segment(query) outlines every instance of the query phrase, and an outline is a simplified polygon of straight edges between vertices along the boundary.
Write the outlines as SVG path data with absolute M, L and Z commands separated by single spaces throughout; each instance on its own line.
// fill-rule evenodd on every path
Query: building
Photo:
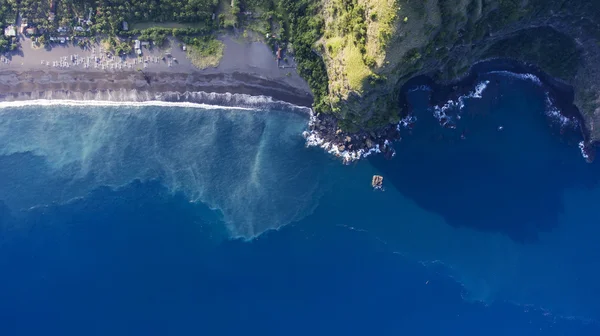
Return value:
M 123 21 L 122 24 L 122 30 L 124 31 L 128 31 L 128 23 L 125 21 Z
M 141 43 L 138 39 L 134 40 L 134 49 L 137 55 L 141 55 L 142 54 L 141 47 Z
M 66 43 L 66 39 L 63 37 L 56 37 L 52 36 L 48 39 L 52 42 Z
M 150 44 L 149 41 L 142 41 L 141 44 L 142 47 L 144 47 L 148 48 Z
M 9 26 L 5 28 L 4 33 L 5 36 L 8 37 L 16 37 L 16 30 L 14 26 L 10 25 Z
M 25 31 L 28 26 L 28 19 L 26 18 L 22 18 L 21 21 L 20 32 L 21 34 L 25 33 Z
M 34 27 L 30 27 L 28 28 L 27 28 L 25 32 L 26 32 L 26 34 L 31 36 L 32 35 L 36 35 L 37 33 L 37 29 Z

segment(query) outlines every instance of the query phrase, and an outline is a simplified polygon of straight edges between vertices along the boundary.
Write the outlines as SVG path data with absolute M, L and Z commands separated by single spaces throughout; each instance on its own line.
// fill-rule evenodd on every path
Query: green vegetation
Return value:
M 116 33 L 122 29 L 122 22 L 126 21 L 130 23 L 141 22 L 165 22 L 201 24 L 209 26 L 213 24 L 212 19 L 212 15 L 215 11 L 218 4 L 218 0 L 143 0 L 139 1 L 117 0 L 72 0 L 74 4 L 73 8 L 77 8 L 81 10 L 85 13 L 86 9 L 91 8 L 96 12 L 96 20 L 93 26 L 94 30 L 100 33 Z
M 104 47 L 108 50 L 113 50 L 117 55 L 128 54 L 132 52 L 132 48 L 131 44 L 127 41 L 122 41 L 119 39 L 114 37 L 110 37 L 103 41 L 103 43 Z
M 361 45 L 356 43 L 351 38 L 351 42 L 347 44 L 344 50 L 345 76 L 347 78 L 350 90 L 361 92 L 363 88 L 363 83 L 372 73 L 363 60 L 364 53 L 362 52 Z
M 376 76 L 372 69 L 382 65 L 385 58 L 386 44 L 395 31 L 394 24 L 398 9 L 397 0 L 333 0 L 327 2 L 324 10 L 325 24 L 323 41 L 325 58 L 331 71 L 332 95 L 335 101 L 347 98 L 350 92 L 360 93 L 371 83 L 371 79 Z
M 313 93 L 314 99 L 314 107 L 317 112 L 325 112 L 331 110 L 329 99 L 329 82 L 326 68 L 322 58 L 314 48 L 315 44 L 319 40 L 323 33 L 324 22 L 319 13 L 321 9 L 319 0 L 278 0 L 278 8 L 288 13 L 288 20 L 282 24 L 282 27 L 289 26 L 286 31 L 293 45 L 298 62 L 298 69 L 299 73 L 308 83 Z M 287 34 L 281 34 L 285 37 Z
M 219 63 L 223 55 L 224 47 L 223 43 L 218 40 L 210 38 L 199 38 L 195 37 L 193 38 L 187 38 L 182 40 L 189 45 L 188 56 L 191 60 L 198 68 L 203 69 L 210 67 L 216 67 Z
M 4 27 L 9 23 L 15 23 L 17 11 L 27 20 L 29 25 L 37 28 L 41 33 L 50 34 L 72 34 L 80 36 L 93 36 L 98 34 L 113 35 L 123 32 L 123 22 L 127 22 L 131 28 L 149 28 L 159 26 L 166 28 L 189 28 L 210 27 L 214 25 L 212 17 L 217 8 L 218 0 L 142 0 L 138 1 L 118 0 L 0 0 L 0 21 Z
M 537 65 L 553 76 L 564 79 L 571 79 L 575 74 L 580 61 L 580 54 L 574 40 L 564 35 L 549 27 L 543 27 L 539 28 L 533 28 L 525 30 L 514 36 L 500 41 L 492 45 L 485 53 L 483 57 L 502 57 L 516 59 Z
M 429 74 L 440 80 L 451 80 L 465 73 L 475 61 L 492 57 L 508 57 L 535 64 L 557 77 L 571 81 L 581 65 L 582 51 L 589 46 L 576 44 L 573 37 L 579 34 L 600 38 L 600 1 L 578 0 L 285 0 L 0 0 L 0 22 L 3 28 L 16 22 L 17 12 L 38 29 L 42 44 L 52 36 L 82 36 L 103 38 L 106 45 L 117 53 L 130 53 L 133 38 L 152 42 L 160 48 L 171 35 L 188 46 L 188 55 L 197 66 L 203 68 L 217 65 L 223 53 L 223 45 L 215 37 L 220 33 L 227 32 L 255 40 L 264 40 L 274 51 L 281 47 L 285 57 L 294 57 L 301 76 L 306 79 L 313 93 L 316 112 L 330 112 L 344 120 L 339 124 L 346 129 L 368 129 L 380 127 L 398 119 L 398 112 L 394 106 L 397 87 L 414 75 Z M 18 48 L 14 38 L 1 36 L 0 52 Z M 562 19 L 562 34 L 551 28 L 531 28 L 529 22 L 538 27 Z M 590 39 L 583 39 L 581 44 L 589 43 Z
M 0 0 L 0 27 L 4 28 L 9 25 L 14 23 L 16 19 L 16 3 L 12 0 Z M 13 38 L 5 36 L 3 30 L 0 39 L 0 52 L 2 52 L 16 49 L 17 46 Z

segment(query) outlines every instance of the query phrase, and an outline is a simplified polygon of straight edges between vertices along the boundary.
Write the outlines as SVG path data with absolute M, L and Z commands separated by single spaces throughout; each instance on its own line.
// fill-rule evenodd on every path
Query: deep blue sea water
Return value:
M 560 126 L 549 114 L 544 89 L 532 81 L 488 73 L 480 79 L 490 81 L 480 97 L 466 98 L 464 107 L 447 110 L 457 129 L 442 128 L 427 103 L 428 91 L 414 91 L 410 96 L 417 122 L 395 146 L 397 154 L 391 161 L 376 156 L 345 167 L 318 148 L 305 148 L 301 132 L 306 128 L 307 117 L 289 112 L 228 109 L 221 108 L 28 106 L 0 108 L 0 335 L 309 335 L 598 335 L 600 331 L 600 253 L 597 202 L 600 197 L 600 166 L 584 162 L 577 145 L 581 138 L 571 125 Z M 375 173 L 384 175 L 385 192 L 373 191 L 369 182 Z

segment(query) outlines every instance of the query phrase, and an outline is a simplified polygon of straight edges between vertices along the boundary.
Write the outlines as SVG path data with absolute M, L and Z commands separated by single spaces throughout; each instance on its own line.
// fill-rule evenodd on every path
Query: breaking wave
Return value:
M 193 92 L 171 92 L 153 93 L 146 91 L 130 90 L 122 89 L 120 90 L 94 91 L 75 92 L 71 91 L 56 91 L 30 92 L 15 96 L 6 96 L 1 98 L 5 101 L 0 102 L 0 107 L 16 107 L 32 105 L 39 106 L 43 105 L 96 106 L 148 106 L 179 107 L 208 108 L 220 108 L 274 110 L 278 110 L 298 112 L 307 115 L 312 110 L 308 107 L 298 106 L 287 102 L 276 100 L 268 96 L 255 96 L 246 94 L 230 93 L 220 93 L 199 91 Z
M 352 149 L 348 148 L 344 145 L 337 144 L 322 137 L 320 133 L 313 127 L 317 120 L 317 116 L 311 112 L 308 126 L 313 129 L 309 131 L 305 131 L 301 134 L 304 136 L 306 143 L 306 147 L 319 147 L 329 154 L 341 159 L 344 164 L 349 164 L 364 158 L 366 158 L 373 154 L 377 154 L 382 152 L 382 149 L 388 150 L 392 150 L 392 142 L 386 139 L 383 144 L 373 143 L 370 148 Z M 395 152 L 392 152 L 392 156 L 394 156 Z
M 574 118 L 570 118 L 561 113 L 560 109 L 555 106 L 554 102 L 549 93 L 550 92 L 545 92 L 545 102 L 546 106 L 545 110 L 546 114 L 552 121 L 556 123 L 562 128 L 575 128 L 579 126 L 579 122 Z
M 521 80 L 527 80 L 532 82 L 540 86 L 542 85 L 542 83 L 540 79 L 536 76 L 532 74 L 526 73 L 516 73 L 508 71 L 493 71 L 486 73 L 488 74 L 492 74 L 501 75 Z
M 449 128 L 456 128 L 456 119 L 460 119 L 459 112 L 464 108 L 466 99 L 478 99 L 482 98 L 482 95 L 485 90 L 490 82 L 489 80 L 485 80 L 476 85 L 475 89 L 466 95 L 461 96 L 454 100 L 448 100 L 444 105 L 440 106 L 438 105 L 433 107 L 433 116 L 437 119 L 441 126 Z M 454 112 L 454 115 L 453 115 L 449 112 Z

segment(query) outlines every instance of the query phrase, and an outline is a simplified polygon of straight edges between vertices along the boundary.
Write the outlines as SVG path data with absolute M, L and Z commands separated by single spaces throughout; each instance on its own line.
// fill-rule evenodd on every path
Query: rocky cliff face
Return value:
M 571 85 L 574 90 L 574 102 L 583 117 L 589 142 L 600 142 L 600 1 L 577 0 L 324 0 L 325 33 L 318 47 L 326 65 L 329 78 L 329 101 L 342 129 L 348 132 L 381 129 L 400 120 L 403 112 L 398 104 L 400 87 L 415 76 L 425 75 L 440 83 L 451 83 L 468 73 L 472 65 L 480 61 L 498 58 L 512 59 L 538 68 L 563 83 Z

